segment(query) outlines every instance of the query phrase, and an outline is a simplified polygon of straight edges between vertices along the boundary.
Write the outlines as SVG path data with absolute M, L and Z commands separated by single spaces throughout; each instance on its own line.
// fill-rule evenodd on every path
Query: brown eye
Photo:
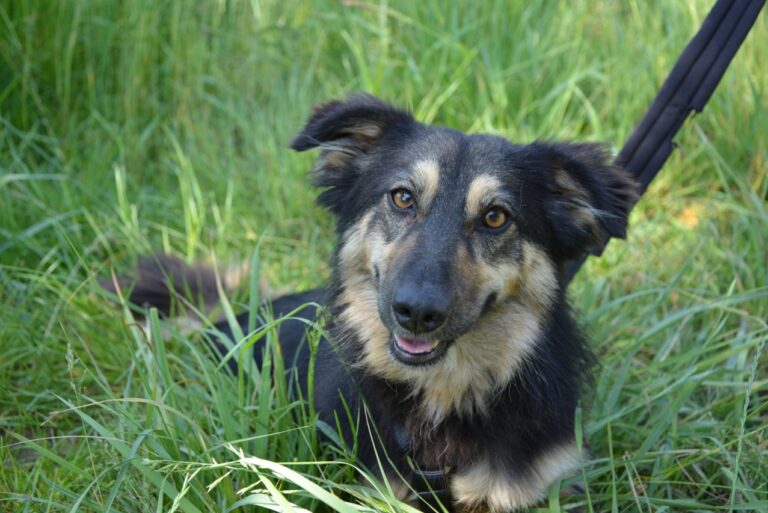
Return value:
M 397 189 L 391 192 L 391 197 L 393 202 L 395 206 L 401 209 L 407 209 L 413 206 L 415 202 L 413 195 L 411 192 L 405 189 Z
M 508 217 L 505 211 L 499 208 L 492 208 L 487 211 L 482 220 L 483 225 L 488 228 L 493 229 L 498 229 L 502 227 L 506 224 Z

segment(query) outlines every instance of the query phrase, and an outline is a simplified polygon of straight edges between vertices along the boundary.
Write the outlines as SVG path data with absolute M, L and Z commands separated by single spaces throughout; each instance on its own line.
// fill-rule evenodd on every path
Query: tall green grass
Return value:
M 296 290 L 324 283 L 333 245 L 332 220 L 315 206 L 306 175 L 313 156 L 292 154 L 286 147 L 314 103 L 362 89 L 411 108 L 422 121 L 529 141 L 537 138 L 624 141 L 712 3 L 703 1 L 442 2 L 274 1 L 156 2 L 6 0 L 0 4 L 0 511 L 217 511 L 266 509 L 292 511 L 404 511 L 382 484 L 359 478 L 350 453 L 318 441 L 318 429 L 309 404 L 288 398 L 285 381 L 252 370 L 235 379 L 215 367 L 199 338 L 153 316 L 143 323 L 107 302 L 96 281 L 130 269 L 137 255 L 163 250 L 192 261 L 214 255 L 220 267 L 249 258 L 259 243 L 259 272 L 274 290 Z M 702 115 L 692 118 L 677 138 L 679 148 L 634 212 L 628 243 L 613 241 L 603 258 L 591 260 L 571 287 L 570 297 L 602 363 L 593 393 L 581 412 L 589 457 L 576 481 L 587 485 L 585 494 L 559 499 L 555 488 L 542 511 L 568 511 L 580 506 L 594 512 L 768 511 L 768 375 L 764 353 L 768 334 L 768 74 L 765 67 L 768 26 L 763 14 Z M 241 347 L 272 347 L 274 336 L 266 329 L 243 338 Z M 231 311 L 248 308 L 247 292 L 233 300 Z

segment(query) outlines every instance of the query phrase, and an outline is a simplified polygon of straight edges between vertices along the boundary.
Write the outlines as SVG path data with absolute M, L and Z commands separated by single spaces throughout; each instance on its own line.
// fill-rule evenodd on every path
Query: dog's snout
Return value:
M 420 287 L 406 286 L 397 290 L 392 305 L 395 318 L 402 327 L 415 334 L 431 332 L 442 326 L 448 315 L 449 302 L 438 292 Z

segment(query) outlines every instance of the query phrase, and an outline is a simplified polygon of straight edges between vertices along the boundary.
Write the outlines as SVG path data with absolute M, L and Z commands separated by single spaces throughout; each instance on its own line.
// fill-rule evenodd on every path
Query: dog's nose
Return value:
M 436 330 L 446 321 L 449 303 L 438 294 L 432 291 L 414 287 L 401 287 L 395 294 L 392 306 L 395 318 L 402 327 L 414 334 L 427 333 Z

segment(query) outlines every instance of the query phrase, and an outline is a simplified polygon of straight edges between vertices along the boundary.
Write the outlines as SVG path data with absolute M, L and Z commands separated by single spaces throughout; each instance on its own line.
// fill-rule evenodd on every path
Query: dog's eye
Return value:
M 414 205 L 415 201 L 412 193 L 406 189 L 402 188 L 401 189 L 397 189 L 391 192 L 392 203 L 393 202 L 395 206 L 401 209 L 409 209 Z
M 508 220 L 508 216 L 506 212 L 500 208 L 496 207 L 493 207 L 486 212 L 482 219 L 482 225 L 486 228 L 493 230 L 497 230 L 505 226 Z

